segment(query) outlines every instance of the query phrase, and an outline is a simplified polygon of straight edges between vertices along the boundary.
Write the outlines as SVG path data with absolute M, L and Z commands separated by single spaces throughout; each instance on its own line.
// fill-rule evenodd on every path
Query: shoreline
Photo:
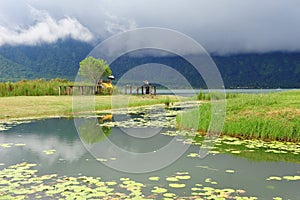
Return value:
M 239 94 L 231 98 L 227 99 L 227 107 L 225 123 L 221 134 L 244 139 L 257 139 L 265 141 L 281 141 L 298 143 L 300 140 L 300 107 L 299 103 L 300 95 L 300 91 L 287 92 L 267 94 Z M 74 114 L 72 108 L 73 96 L 20 96 L 16 97 L 1 97 L 0 100 L 0 124 L 15 122 L 56 118 L 73 118 Z M 171 95 L 144 96 L 126 95 L 126 98 L 131 98 L 127 106 L 130 107 L 137 107 L 158 104 L 166 104 L 177 101 L 180 97 L 183 100 L 193 100 L 190 98 Z M 111 109 L 112 96 L 95 96 L 95 109 L 82 112 L 83 116 L 88 113 L 99 112 Z M 192 115 L 187 113 L 186 119 L 182 122 L 178 121 L 178 127 L 191 128 L 185 125 L 194 120 Z M 206 101 L 208 106 L 201 106 L 201 113 L 210 112 L 209 103 L 211 101 Z M 203 125 L 200 121 L 199 126 L 201 129 L 197 128 L 199 132 L 206 132 Z M 124 94 L 116 97 L 119 98 L 124 98 Z M 177 116 L 177 120 L 180 120 L 180 116 Z
M 31 120 L 52 118 L 73 117 L 73 96 L 16 96 L 12 97 L 0 97 L 0 123 L 5 123 L 15 121 L 26 121 Z M 169 95 L 149 96 L 134 96 L 126 96 L 130 98 L 129 107 L 134 107 L 150 105 L 158 104 L 162 104 L 169 101 L 173 102 L 177 101 L 179 97 Z M 95 110 L 87 110 L 83 112 L 95 112 L 111 109 L 111 96 L 95 96 Z M 123 96 L 121 94 L 120 98 Z

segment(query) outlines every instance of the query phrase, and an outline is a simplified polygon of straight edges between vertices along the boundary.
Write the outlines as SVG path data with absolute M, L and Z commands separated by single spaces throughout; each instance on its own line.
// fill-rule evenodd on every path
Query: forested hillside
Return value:
M 33 76 L 30 69 L 25 67 L 10 60 L 9 60 L 1 55 L 0 56 L 0 82 L 10 80 L 18 80 L 27 78 L 29 79 L 33 77 Z
M 60 41 L 54 44 L 44 44 L 37 46 L 4 46 L 0 47 L 0 55 L 6 59 L 0 59 L 0 69 L 4 69 L 11 72 L 3 76 L 1 74 L 1 81 L 6 81 L 8 80 L 13 81 L 18 80 L 21 78 L 33 79 L 34 78 L 43 78 L 48 79 L 55 78 L 60 77 L 58 78 L 74 79 L 77 73 L 79 66 L 79 62 L 84 59 L 93 47 L 89 44 L 73 40 L 68 40 L 64 41 Z M 8 64 L 8 59 L 11 64 Z
M 300 88 L 300 53 L 288 53 L 276 52 L 278 53 L 254 54 L 246 54 L 230 56 L 218 56 L 212 57 L 219 68 L 226 86 L 229 87 L 239 87 L 272 88 Z
M 218 68 L 222 76 L 226 88 L 235 88 L 239 87 L 246 88 L 300 88 L 300 53 L 285 53 L 277 52 L 279 53 L 257 54 L 248 54 L 225 56 L 212 56 L 212 57 Z M 205 88 L 204 82 L 201 77 L 191 65 L 183 59 L 179 57 L 129 57 L 124 56 L 114 62 L 112 66 L 112 70 L 118 78 L 129 69 L 135 66 L 148 63 L 160 63 L 173 67 L 187 78 L 193 86 Z
M 15 81 L 23 79 L 28 79 L 43 78 L 47 79 L 56 78 L 63 78 L 73 80 L 76 76 L 79 66 L 79 62 L 86 57 L 93 48 L 91 44 L 70 40 L 60 41 L 54 44 L 44 44 L 37 46 L 4 46 L 0 47 L 0 81 Z M 254 54 L 245 54 L 225 56 L 212 56 L 222 75 L 226 88 L 246 87 L 255 88 L 300 88 L 300 52 L 294 53 L 272 52 L 274 53 Z M 205 87 L 204 83 L 194 68 L 182 58 L 173 56 L 157 57 L 151 56 L 137 57 L 123 56 L 110 65 L 116 78 L 121 77 L 128 69 L 142 64 L 151 63 L 161 63 L 173 67 L 189 79 L 190 83 L 195 87 Z

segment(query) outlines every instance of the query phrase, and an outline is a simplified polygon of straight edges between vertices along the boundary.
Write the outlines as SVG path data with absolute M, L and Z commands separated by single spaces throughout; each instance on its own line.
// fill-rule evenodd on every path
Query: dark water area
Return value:
M 175 194 L 179 197 L 186 197 L 195 196 L 197 191 L 197 184 L 217 189 L 230 189 L 245 191 L 241 196 L 256 197 L 260 199 L 271 199 L 275 197 L 281 197 L 285 199 L 299 199 L 300 193 L 299 187 L 300 180 L 289 180 L 284 176 L 293 176 L 297 178 L 300 174 L 299 144 L 293 145 L 293 149 L 284 149 L 283 145 L 279 149 L 282 153 L 266 152 L 269 147 L 238 140 L 230 138 L 224 138 L 213 148 L 214 152 L 202 159 L 194 155 L 198 153 L 201 139 L 197 137 L 191 145 L 171 164 L 155 171 L 140 173 L 129 173 L 113 169 L 108 163 L 118 162 L 119 157 L 111 157 L 109 150 L 102 153 L 102 161 L 97 160 L 92 148 L 88 149 L 89 145 L 102 145 L 105 141 L 109 141 L 118 147 L 128 152 L 133 152 L 139 154 L 158 151 L 171 143 L 177 130 L 172 125 L 176 109 L 168 109 L 164 115 L 172 117 L 164 122 L 166 126 L 160 127 L 155 124 L 161 118 L 157 114 L 151 118 L 151 113 L 141 110 L 130 111 L 127 115 L 123 113 L 116 113 L 112 120 L 103 121 L 96 126 L 103 127 L 110 127 L 102 131 L 107 136 L 99 140 L 89 140 L 88 144 L 85 144 L 85 136 L 79 135 L 73 119 L 47 119 L 18 124 L 6 124 L 7 130 L 0 131 L 0 169 L 23 162 L 38 164 L 34 168 L 39 176 L 47 174 L 56 174 L 60 177 L 74 177 L 83 176 L 99 177 L 103 180 L 120 182 L 122 178 L 127 177 L 146 185 L 142 190 L 144 195 L 153 195 L 151 191 L 156 187 L 162 187 Z M 185 188 L 175 188 L 169 187 L 170 182 L 166 178 L 175 176 L 181 173 L 186 174 L 191 178 L 179 180 L 179 183 L 185 183 Z M 177 142 L 189 144 L 190 137 L 177 138 Z M 268 180 L 271 176 L 281 177 L 281 180 Z M 159 177 L 159 180 L 153 181 L 148 177 Z M 121 127 L 126 121 L 127 116 L 131 122 Z M 136 115 L 134 119 L 131 118 L 135 112 L 145 115 Z M 162 198 L 161 194 L 156 194 L 155 198 Z M 132 163 L 142 167 L 142 163 Z M 254 148 L 250 148 L 249 145 L 258 145 Z M 48 154 L 48 150 L 55 150 Z M 168 155 L 172 158 L 172 151 Z M 161 159 L 168 159 L 167 155 Z M 149 123 L 154 126 L 149 128 Z M 119 190 L 116 186 L 115 193 Z M 95 120 L 94 118 L 84 120 Z

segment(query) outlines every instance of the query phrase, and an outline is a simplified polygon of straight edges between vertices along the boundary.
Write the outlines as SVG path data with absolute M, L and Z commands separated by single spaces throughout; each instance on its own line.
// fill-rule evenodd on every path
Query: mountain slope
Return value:
M 276 53 L 254 54 L 245 54 L 229 56 L 214 56 L 213 58 L 219 69 L 221 73 L 226 86 L 227 87 L 237 87 L 272 88 L 276 88 L 280 87 L 285 88 L 300 88 L 300 53 L 294 53 L 274 52 Z
M 32 76 L 25 78 L 44 78 L 48 79 L 57 77 L 69 79 L 71 80 L 75 78 L 79 67 L 79 63 L 90 51 L 93 48 L 90 44 L 73 40 L 68 40 L 64 41 L 59 41 L 54 44 L 43 44 L 39 46 L 4 46 L 0 48 L 0 55 L 13 62 L 21 66 L 26 70 L 31 72 Z M 4 66 L 1 61 L 0 66 Z
M 0 47 L 0 81 L 14 81 L 24 79 L 44 78 L 49 79 L 59 77 L 74 80 L 79 67 L 79 63 L 94 47 L 90 44 L 73 40 L 65 40 L 52 44 L 44 44 L 37 46 L 4 46 Z M 224 81 L 226 88 L 246 87 L 257 88 L 300 88 L 300 52 L 291 53 L 277 52 L 272 53 L 256 54 L 245 54 L 225 56 L 211 56 L 217 65 Z M 127 71 L 133 67 L 143 64 L 150 63 L 159 63 L 167 65 L 174 68 L 186 77 L 194 87 L 205 87 L 205 83 L 194 68 L 182 58 L 174 56 L 156 57 L 152 56 L 136 57 L 131 57 L 125 55 L 116 60 L 111 66 L 113 73 L 117 79 L 123 75 Z
M 0 56 L 0 80 L 1 82 L 8 81 L 14 81 L 33 77 L 33 75 L 29 69 L 23 66 L 12 61 L 7 59 L 1 55 Z

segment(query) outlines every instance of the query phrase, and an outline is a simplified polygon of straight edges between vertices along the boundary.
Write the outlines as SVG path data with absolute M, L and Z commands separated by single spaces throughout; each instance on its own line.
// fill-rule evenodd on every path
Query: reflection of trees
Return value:
M 110 135 L 112 128 L 110 127 L 105 126 L 101 126 L 97 125 L 97 123 L 95 119 L 84 119 L 82 123 L 80 124 L 79 129 L 79 133 L 82 140 L 88 144 L 93 144 L 98 142 L 103 141 Z

